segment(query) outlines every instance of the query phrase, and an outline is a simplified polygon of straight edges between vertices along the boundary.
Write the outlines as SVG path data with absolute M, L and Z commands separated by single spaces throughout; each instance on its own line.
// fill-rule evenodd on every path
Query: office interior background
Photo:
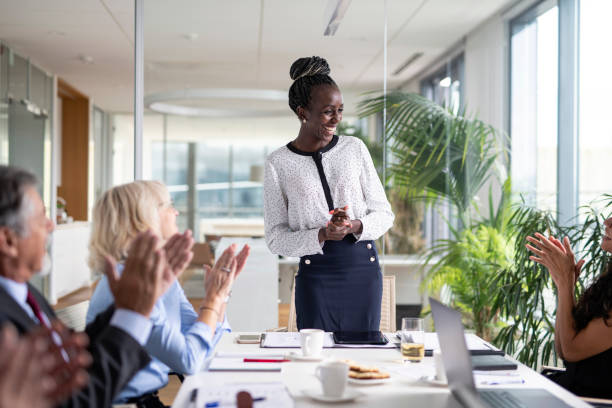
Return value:
M 363 116 L 360 103 L 370 95 L 382 95 L 385 90 L 418 93 L 458 114 L 477 119 L 495 128 L 500 152 L 485 183 L 471 199 L 470 220 L 483 220 L 502 201 L 504 180 L 512 179 L 512 201 L 548 212 L 561 225 L 573 225 L 588 217 L 579 208 L 590 204 L 595 212 L 607 209 L 603 194 L 611 193 L 609 163 L 612 152 L 612 131 L 608 103 L 612 88 L 609 76 L 612 1 L 606 0 L 351 0 L 142 1 L 144 94 L 142 136 L 135 137 L 135 2 L 122 0 L 4 1 L 0 14 L 0 163 L 26 167 L 38 175 L 40 192 L 50 216 L 58 223 L 49 249 L 50 273 L 34 280 L 53 303 L 95 281 L 86 264 L 90 214 L 97 197 L 109 188 L 135 179 L 135 150 L 140 152 L 142 178 L 164 181 L 179 212 L 179 229 L 191 228 L 198 241 L 221 246 L 233 239 L 249 240 L 255 249 L 241 289 L 245 294 L 258 284 L 255 305 L 233 305 L 229 316 L 237 330 L 261 330 L 277 326 L 277 306 L 289 303 L 295 260 L 280 259 L 266 251 L 263 235 L 262 183 L 265 155 L 295 138 L 300 124 L 287 105 L 290 65 L 298 57 L 316 55 L 326 58 L 345 99 L 344 134 L 356 134 L 368 141 L 396 214 L 396 225 L 381 239 L 379 249 L 385 274 L 396 275 L 397 316 L 425 311 L 426 279 L 423 254 L 445 239 L 459 239 L 452 231 L 473 226 L 457 224 L 457 209 L 441 194 L 435 202 L 407 201 L 389 173 L 398 160 L 388 125 L 390 112 Z M 441 295 L 460 303 L 447 286 L 441 285 Z M 548 307 L 555 303 L 551 285 L 544 291 Z M 493 331 L 513 322 L 499 318 Z M 186 282 L 184 286 L 199 290 L 197 283 Z

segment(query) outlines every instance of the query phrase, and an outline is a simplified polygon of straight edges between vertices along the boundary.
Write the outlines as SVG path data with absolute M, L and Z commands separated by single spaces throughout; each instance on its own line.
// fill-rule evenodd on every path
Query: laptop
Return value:
M 443 305 L 434 299 L 429 298 L 431 308 L 442 354 L 443 361 L 450 390 L 455 398 L 465 407 L 490 407 L 495 408 L 499 407 L 526 408 L 556 408 L 571 407 L 545 389 L 527 389 L 519 388 L 497 389 L 476 389 L 473 378 L 471 358 L 465 340 L 463 327 L 460 313 Z

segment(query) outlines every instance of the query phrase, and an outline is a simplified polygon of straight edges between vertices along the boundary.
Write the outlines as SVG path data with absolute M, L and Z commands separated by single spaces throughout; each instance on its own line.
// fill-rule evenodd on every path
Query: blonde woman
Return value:
M 157 302 L 151 316 L 153 327 L 146 348 L 152 359 L 148 366 L 137 373 L 119 395 L 116 402 L 123 403 L 136 403 L 138 407 L 164 407 L 157 395 L 157 391 L 168 383 L 167 375 L 171 371 L 186 374 L 193 374 L 201 369 L 202 364 L 225 332 L 230 330 L 225 314 L 225 303 L 234 280 L 242 269 L 249 254 L 249 246 L 245 247 L 235 256 L 236 246 L 232 245 L 222 253 L 213 268 L 207 268 L 205 280 L 205 295 L 198 312 L 194 309 L 176 280 L 170 280 L 167 285 L 167 291 Z M 149 230 L 162 238 L 170 272 L 165 275 L 179 276 L 190 262 L 193 242 L 190 230 L 182 234 L 177 233 L 176 217 L 178 213 L 172 204 L 168 191 L 162 183 L 154 181 L 136 181 L 109 189 L 99 200 L 94 207 L 89 263 L 93 271 L 101 272 L 117 259 L 119 271 L 132 239 L 140 232 Z M 108 280 L 104 275 L 100 281 L 91 299 L 87 317 L 88 322 L 93 320 L 97 314 L 105 310 L 113 301 Z

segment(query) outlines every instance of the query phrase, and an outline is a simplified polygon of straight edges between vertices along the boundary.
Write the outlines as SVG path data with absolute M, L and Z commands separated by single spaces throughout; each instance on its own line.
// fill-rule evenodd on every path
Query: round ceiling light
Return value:
M 275 102 L 287 102 L 288 96 L 286 91 L 259 89 L 241 89 L 219 88 L 217 89 L 208 88 L 204 89 L 190 89 L 155 93 L 145 96 L 144 101 L 146 107 L 154 111 L 162 113 L 187 116 L 214 117 L 262 117 L 283 116 L 289 113 L 285 106 L 283 109 L 222 109 L 203 107 L 186 106 L 175 102 L 178 101 L 228 100 L 255 100 Z

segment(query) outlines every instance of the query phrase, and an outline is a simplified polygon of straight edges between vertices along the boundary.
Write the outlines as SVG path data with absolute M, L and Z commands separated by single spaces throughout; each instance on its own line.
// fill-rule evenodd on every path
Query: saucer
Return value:
M 286 356 L 289 360 L 296 361 L 322 361 L 322 360 L 327 357 L 323 354 L 322 354 L 315 356 L 303 356 L 302 354 L 295 352 L 291 352 L 286 355 Z
M 370 385 L 376 385 L 385 384 L 391 382 L 391 377 L 387 377 L 389 378 L 375 379 L 364 379 L 350 378 L 348 379 L 348 383 L 355 385 L 361 385 L 365 386 Z
M 302 393 L 306 396 L 311 398 L 317 401 L 324 402 L 346 402 L 355 400 L 357 398 L 365 395 L 364 393 L 348 388 L 347 388 L 342 396 L 338 397 L 324 396 L 321 389 L 311 389 L 303 390 Z
M 442 381 L 438 379 L 434 376 L 424 376 L 419 379 L 419 380 L 423 382 L 433 386 L 444 387 L 448 386 L 448 384 L 446 381 Z

